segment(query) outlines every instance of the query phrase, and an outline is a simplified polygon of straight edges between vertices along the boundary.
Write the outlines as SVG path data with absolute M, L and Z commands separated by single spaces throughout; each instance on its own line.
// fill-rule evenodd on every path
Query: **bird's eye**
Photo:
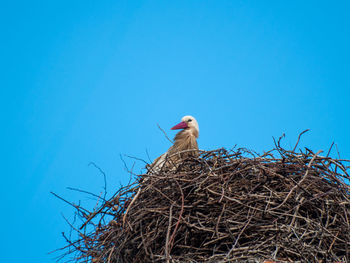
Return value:
M 192 120 L 193 119 L 189 119 L 188 122 L 191 122 Z

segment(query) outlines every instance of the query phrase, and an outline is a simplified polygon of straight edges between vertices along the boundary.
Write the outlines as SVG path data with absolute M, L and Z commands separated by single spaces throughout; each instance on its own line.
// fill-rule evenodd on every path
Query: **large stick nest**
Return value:
M 348 169 L 345 165 L 346 161 L 320 156 L 307 149 L 302 152 L 288 151 L 281 148 L 278 143 L 275 149 L 260 156 L 249 151 L 241 149 L 229 151 L 222 149 L 201 153 L 198 158 L 189 158 L 172 168 L 158 172 L 139 175 L 136 182 L 120 189 L 110 200 L 103 200 L 99 207 L 90 212 L 78 205 L 74 205 L 83 222 L 79 229 L 72 226 L 79 234 L 79 238 L 72 241 L 67 237 L 68 245 L 65 249 L 65 255 L 70 254 L 75 262 L 108 262 L 112 263 L 139 262 L 261 262 L 266 259 L 272 259 L 278 262 L 350 262 L 350 193 Z

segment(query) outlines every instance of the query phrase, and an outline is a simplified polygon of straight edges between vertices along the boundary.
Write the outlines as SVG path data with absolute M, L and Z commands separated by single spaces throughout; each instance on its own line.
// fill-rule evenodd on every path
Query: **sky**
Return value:
M 301 138 L 300 147 L 326 151 L 334 141 L 342 158 L 350 159 L 349 118 L 350 80 L 350 1 L 192 1 L 118 1 L 65 1 L 3 1 L 0 8 L 0 71 L 2 83 L 0 93 L 1 148 L 0 155 L 3 182 L 0 187 L 0 197 L 3 203 L 0 221 L 2 227 L 1 234 L 2 262 L 54 262 L 59 253 L 51 254 L 47 253 L 66 244 L 60 232 L 68 232 L 69 228 L 62 215 L 72 221 L 74 209 L 52 195 L 52 191 L 72 202 L 90 205 L 97 203 L 86 195 L 66 189 L 73 187 L 100 194 L 104 184 L 102 174 L 88 163 L 94 162 L 106 173 L 108 195 L 112 194 L 122 185 L 127 184 L 130 178 L 124 164 L 130 169 L 135 161 L 131 156 L 150 161 L 166 151 L 171 145 L 157 125 L 166 131 L 170 138 L 176 134 L 169 129 L 185 115 L 193 115 L 199 123 L 200 135 L 198 142 L 200 149 L 209 150 L 220 148 L 245 147 L 261 153 L 273 147 L 273 138 L 286 134 L 283 144 L 286 148 L 293 148 L 299 133 L 306 129 L 311 129 Z M 134 173 L 142 173 L 143 162 L 136 161 Z

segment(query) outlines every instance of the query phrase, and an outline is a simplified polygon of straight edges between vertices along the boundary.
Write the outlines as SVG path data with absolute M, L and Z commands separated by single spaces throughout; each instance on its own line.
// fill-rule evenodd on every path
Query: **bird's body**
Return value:
M 198 124 L 194 117 L 190 116 L 184 116 L 181 122 L 171 129 L 183 129 L 176 134 L 173 145 L 169 148 L 167 152 L 160 156 L 155 160 L 151 166 L 151 171 L 158 172 L 165 165 L 168 167 L 173 167 L 182 160 L 190 156 L 198 156 L 198 148 L 197 139 L 199 135 L 199 129 Z
M 196 139 L 198 138 L 199 134 L 199 129 L 197 121 L 191 116 L 184 116 L 180 123 L 171 128 L 172 130 L 179 129 L 183 129 L 176 134 L 173 145 L 169 148 L 167 152 L 158 157 L 150 166 L 148 169 L 148 174 L 158 173 L 163 168 L 170 169 L 174 167 L 182 160 L 190 156 L 198 156 L 198 147 Z M 141 192 L 141 187 L 140 187 L 128 206 L 128 207 L 123 217 L 123 227 L 129 210 L 137 199 Z M 144 183 L 149 179 L 145 178 L 142 183 Z

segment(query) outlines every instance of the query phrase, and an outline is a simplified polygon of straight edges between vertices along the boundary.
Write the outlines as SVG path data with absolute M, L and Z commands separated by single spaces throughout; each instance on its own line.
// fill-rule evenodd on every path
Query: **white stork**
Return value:
M 151 165 L 151 171 L 157 172 L 164 166 L 165 162 L 167 166 L 172 166 L 182 160 L 189 156 L 198 156 L 198 145 L 196 140 L 199 135 L 199 127 L 197 122 L 195 118 L 191 116 L 184 116 L 178 124 L 171 128 L 172 130 L 183 129 L 176 134 L 173 145 L 169 148 L 167 152 L 158 157 Z
M 168 149 L 168 151 L 156 159 L 151 165 L 148 172 L 150 173 L 155 172 L 159 172 L 165 163 L 169 168 L 169 165 L 173 166 L 180 161 L 189 156 L 198 156 L 198 147 L 196 139 L 198 138 L 199 134 L 199 127 L 197 122 L 195 118 L 191 116 L 184 116 L 180 123 L 171 128 L 172 130 L 183 129 L 176 134 L 173 145 Z M 128 207 L 123 217 L 123 226 L 124 226 L 128 212 L 138 197 L 141 191 L 141 187 L 140 187 L 128 206 Z

